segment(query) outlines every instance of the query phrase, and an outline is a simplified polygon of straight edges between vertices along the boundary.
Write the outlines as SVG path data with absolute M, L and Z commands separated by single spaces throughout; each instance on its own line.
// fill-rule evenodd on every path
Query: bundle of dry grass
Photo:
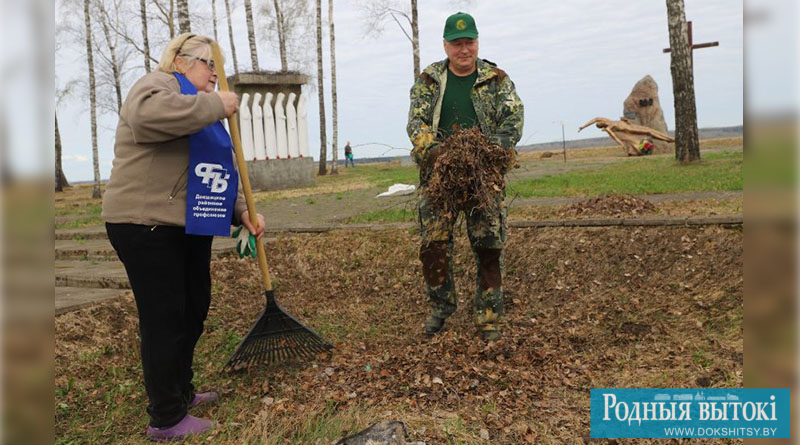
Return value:
M 433 206 L 448 214 L 454 215 L 462 210 L 483 209 L 494 205 L 496 197 L 501 193 L 504 187 L 504 172 L 513 166 L 515 158 L 514 151 L 490 143 L 477 127 L 456 132 L 441 143 L 439 147 L 441 153 L 436 160 L 425 191 Z

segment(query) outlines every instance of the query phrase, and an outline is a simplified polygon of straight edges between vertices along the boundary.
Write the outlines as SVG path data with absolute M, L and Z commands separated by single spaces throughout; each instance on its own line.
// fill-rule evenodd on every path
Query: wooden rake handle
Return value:
M 230 133 L 234 148 L 236 161 L 251 222 L 254 227 L 258 227 L 258 217 L 255 207 L 245 159 L 243 153 L 238 122 L 238 113 L 234 113 L 228 120 Z M 211 46 L 213 58 L 218 78 L 220 91 L 230 91 L 225 72 L 220 49 L 217 42 L 212 42 Z M 256 242 L 257 254 L 266 292 L 272 290 L 272 285 L 267 261 L 263 244 L 260 240 Z

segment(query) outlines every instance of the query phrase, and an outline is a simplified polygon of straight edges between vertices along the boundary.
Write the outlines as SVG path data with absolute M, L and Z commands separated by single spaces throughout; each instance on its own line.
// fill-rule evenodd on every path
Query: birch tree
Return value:
M 225 0 L 226 14 L 227 19 L 228 33 L 231 49 L 231 54 L 233 63 L 234 73 L 238 75 L 238 64 L 233 35 L 231 15 L 231 11 L 230 0 Z
M 55 143 L 55 192 L 62 192 L 64 187 L 68 187 L 69 185 L 62 168 L 62 143 L 58 123 L 57 111 L 59 106 L 65 98 L 69 97 L 74 91 L 78 83 L 77 79 L 73 79 L 62 88 L 56 88 L 54 109 L 55 127 L 54 141 Z
M 95 80 L 92 40 L 92 34 L 90 12 L 90 0 L 84 0 L 84 9 L 87 59 L 89 83 L 91 134 L 94 177 L 94 185 L 92 195 L 93 198 L 97 199 L 101 198 L 100 185 L 99 159 L 97 133 L 96 103 Z
M 316 32 L 317 66 L 317 80 L 319 104 L 320 140 L 320 154 L 318 174 L 321 176 L 327 174 L 327 148 L 326 125 L 324 98 L 323 56 L 322 37 L 322 8 L 321 4 L 322 0 L 316 0 Z
M 99 0 L 95 2 L 108 51 L 108 63 L 112 73 L 112 77 L 116 100 L 116 111 L 118 115 L 122 104 L 121 81 L 120 66 L 117 55 L 117 46 L 118 42 L 116 36 L 112 37 L 109 24 L 111 18 L 105 5 L 104 6 L 103 0 Z
M 149 41 L 148 35 L 147 24 L 147 19 L 146 0 L 140 0 L 140 10 L 142 26 L 141 25 L 142 33 L 142 43 L 144 62 L 144 66 L 147 73 L 151 72 Z
M 366 35 L 380 36 L 384 31 L 386 22 L 394 21 L 412 45 L 413 68 L 414 80 L 420 75 L 420 61 L 418 21 L 417 0 L 410 0 L 410 12 L 399 6 L 398 0 L 363 0 L 360 4 L 366 23 Z
M 331 174 L 338 174 L 338 119 L 337 96 L 336 71 L 335 50 L 334 7 L 334 0 L 328 0 L 329 40 L 330 38 L 331 80 L 332 126 L 332 161 Z
M 244 0 L 246 20 L 247 27 L 252 69 L 254 71 L 259 71 L 259 66 L 258 59 L 256 42 L 253 18 L 251 0 Z
M 63 172 L 62 163 L 62 143 L 59 130 L 57 114 L 57 109 L 54 113 L 55 121 L 55 192 L 63 192 L 64 188 L 70 186 Z
M 212 12 L 213 32 L 214 36 L 214 40 L 219 43 L 218 32 L 217 18 L 216 11 L 216 0 L 211 0 Z
M 300 70 L 310 70 L 315 61 L 311 52 L 307 51 L 310 42 L 309 38 L 315 27 L 315 19 L 307 1 L 281 0 L 271 0 L 261 5 L 260 16 L 264 22 L 262 37 L 278 54 L 281 64 L 281 70 L 285 72 L 291 69 Z
M 179 22 L 179 34 L 191 32 L 191 26 L 189 14 L 189 9 L 188 0 L 177 0 L 177 10 Z
M 675 134 L 675 141 L 676 159 L 682 163 L 692 162 L 700 160 L 699 141 L 693 74 L 691 49 L 688 42 L 688 31 L 683 0 L 666 0 L 670 43 L 671 50 L 670 54 L 676 125 Z
M 170 40 L 175 37 L 174 14 L 174 0 L 151 0 L 156 7 L 158 14 L 155 16 L 166 26 L 169 31 L 169 38 Z M 162 2 L 169 2 L 166 6 Z
M 282 11 L 282 10 L 279 4 L 279 0 L 273 0 L 273 4 L 275 13 L 276 30 L 278 39 L 279 53 L 282 71 L 288 71 L 288 66 L 286 52 L 286 25 Z

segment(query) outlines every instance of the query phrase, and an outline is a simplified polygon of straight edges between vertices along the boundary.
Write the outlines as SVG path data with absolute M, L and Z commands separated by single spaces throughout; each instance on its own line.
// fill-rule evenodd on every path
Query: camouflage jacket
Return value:
M 493 143 L 503 147 L 513 148 L 521 138 L 523 125 L 523 105 L 516 92 L 514 84 L 505 72 L 489 61 L 477 59 L 478 76 L 471 92 L 472 101 L 481 132 Z M 412 87 L 410 93 L 410 107 L 407 128 L 407 132 L 413 145 L 412 159 L 419 164 L 430 148 L 437 141 L 437 134 L 443 96 L 446 85 L 448 59 L 434 63 L 425 68 Z

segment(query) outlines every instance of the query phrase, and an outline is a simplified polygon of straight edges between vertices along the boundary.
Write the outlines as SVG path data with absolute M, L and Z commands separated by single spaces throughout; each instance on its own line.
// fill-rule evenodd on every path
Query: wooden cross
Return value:
M 693 66 L 693 52 L 695 49 L 699 49 L 719 46 L 719 41 L 698 44 L 694 44 L 693 41 L 692 20 L 687 22 L 688 34 L 688 45 L 689 45 L 692 64 Z M 662 53 L 671 53 L 671 48 L 665 48 Z

